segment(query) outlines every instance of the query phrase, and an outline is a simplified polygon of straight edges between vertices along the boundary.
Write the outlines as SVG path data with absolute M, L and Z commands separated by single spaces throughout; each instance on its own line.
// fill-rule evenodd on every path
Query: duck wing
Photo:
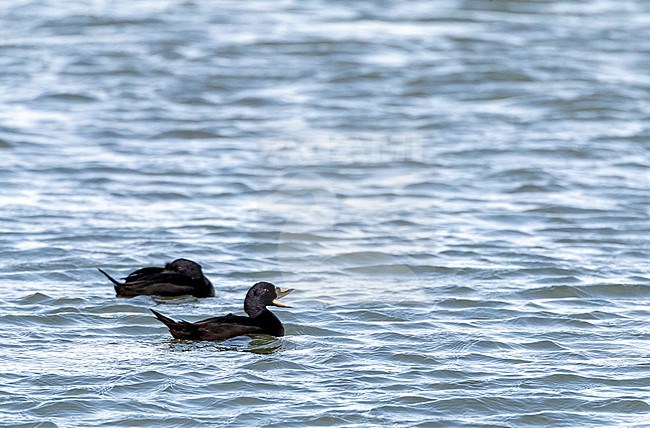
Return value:
M 199 327 L 199 340 L 216 341 L 220 341 L 239 336 L 258 334 L 262 334 L 264 333 L 263 329 L 259 327 L 240 324 L 222 323 L 220 324 L 211 324 L 208 326 L 203 326 Z
M 259 327 L 253 325 L 250 318 L 229 314 L 225 316 L 211 318 L 194 323 L 190 323 L 186 321 L 176 321 L 169 318 L 152 309 L 151 310 L 155 316 L 168 327 L 173 337 L 179 339 L 192 340 L 219 341 L 238 336 L 245 335 L 262 333 L 264 331 Z
M 124 279 L 126 283 L 137 281 L 144 279 L 149 276 L 162 273 L 166 269 L 158 267 L 146 267 L 137 270 L 131 273 Z
M 195 293 L 197 285 L 194 280 L 184 275 L 172 272 L 166 271 L 159 273 L 146 276 L 146 278 L 135 281 L 128 281 L 124 284 L 116 284 L 117 296 L 130 297 L 140 295 L 157 295 L 166 297 L 186 295 L 191 295 Z
M 200 340 L 219 341 L 238 336 L 264 333 L 263 329 L 255 324 L 253 318 L 231 314 L 223 316 L 211 318 L 194 323 L 194 325 L 197 329 Z

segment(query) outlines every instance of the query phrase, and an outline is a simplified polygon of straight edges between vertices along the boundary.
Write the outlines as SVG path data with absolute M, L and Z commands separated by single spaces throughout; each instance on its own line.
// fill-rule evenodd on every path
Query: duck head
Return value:
M 255 317 L 261 314 L 265 310 L 267 306 L 290 307 L 278 300 L 292 292 L 294 289 L 282 289 L 268 282 L 258 282 L 249 289 L 244 301 L 244 311 L 251 317 Z
M 165 265 L 165 269 L 177 272 L 191 278 L 195 280 L 200 280 L 203 276 L 202 270 L 200 265 L 193 261 L 186 259 L 180 258 L 182 259 L 177 259 L 172 262 Z

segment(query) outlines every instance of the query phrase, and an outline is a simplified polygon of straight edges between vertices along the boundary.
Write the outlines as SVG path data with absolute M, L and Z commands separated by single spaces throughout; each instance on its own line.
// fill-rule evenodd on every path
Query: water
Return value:
M 650 150 L 649 3 L 644 1 L 474 1 L 328 2 L 92 1 L 22 0 L 0 4 L 0 285 L 0 424 L 13 427 L 191 426 L 650 426 L 650 311 L 649 254 Z M 172 317 L 194 320 L 240 310 L 246 289 L 259 279 L 298 289 L 286 301 L 295 307 L 275 310 L 288 330 L 286 338 L 239 338 L 220 343 L 176 342 L 148 311 L 151 306 Z M 213 299 L 117 299 L 96 266 L 120 276 L 140 266 L 161 264 L 180 256 L 199 261 L 219 294 Z

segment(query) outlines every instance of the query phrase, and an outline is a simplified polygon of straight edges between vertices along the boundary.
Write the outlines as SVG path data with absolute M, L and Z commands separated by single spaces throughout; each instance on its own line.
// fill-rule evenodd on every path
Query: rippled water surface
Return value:
M 650 426 L 650 124 L 650 3 L 645 1 L 285 1 L 273 2 L 20 0 L 0 3 L 0 382 L 0 425 L 14 427 L 191 426 Z M 286 338 L 244 337 L 219 343 L 175 341 L 147 309 L 154 307 L 172 317 L 193 320 L 241 310 L 245 290 L 260 279 L 297 290 L 285 300 L 294 308 L 274 310 L 286 325 Z M 120 276 L 142 266 L 158 265 L 181 256 L 199 261 L 218 292 L 214 299 L 117 298 L 96 266 Z

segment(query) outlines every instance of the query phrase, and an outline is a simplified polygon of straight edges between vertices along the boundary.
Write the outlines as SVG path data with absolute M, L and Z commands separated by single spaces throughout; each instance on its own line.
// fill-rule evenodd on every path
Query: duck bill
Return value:
M 272 302 L 273 305 L 279 307 L 290 308 L 290 306 L 283 303 L 278 300 L 280 299 L 291 293 L 294 289 L 282 289 L 278 287 L 276 287 L 276 293 L 277 297 Z

